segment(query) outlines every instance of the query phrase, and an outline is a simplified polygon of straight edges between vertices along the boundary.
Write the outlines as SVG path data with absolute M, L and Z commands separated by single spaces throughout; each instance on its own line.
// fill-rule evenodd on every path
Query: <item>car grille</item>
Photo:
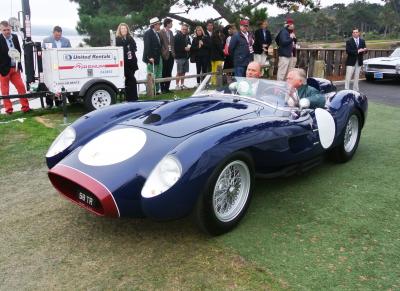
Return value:
M 370 64 L 372 65 L 368 65 L 368 69 L 387 69 L 391 70 L 395 69 L 395 66 L 391 65 L 387 65 L 375 64 Z
M 56 174 L 50 172 L 49 177 L 53 184 L 61 193 L 61 194 L 65 196 L 80 206 L 98 215 L 103 216 L 104 214 L 104 209 L 100 201 L 96 195 L 78 184 L 70 180 Z

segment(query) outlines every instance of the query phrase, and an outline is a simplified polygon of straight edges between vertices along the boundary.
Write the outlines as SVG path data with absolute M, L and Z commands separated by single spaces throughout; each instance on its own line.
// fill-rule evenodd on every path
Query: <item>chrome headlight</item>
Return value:
M 52 157 L 60 153 L 70 146 L 75 140 L 76 136 L 76 133 L 74 128 L 70 126 L 68 126 L 68 127 L 64 129 L 54 141 L 46 154 L 46 157 Z
M 400 64 L 397 64 L 396 66 L 396 70 L 399 71 L 400 71 Z
M 168 155 L 161 160 L 153 170 L 150 175 L 146 181 L 141 193 L 144 198 L 149 198 L 154 197 L 163 193 L 173 186 L 177 182 L 181 176 L 182 172 L 182 167 L 178 159 L 170 155 Z

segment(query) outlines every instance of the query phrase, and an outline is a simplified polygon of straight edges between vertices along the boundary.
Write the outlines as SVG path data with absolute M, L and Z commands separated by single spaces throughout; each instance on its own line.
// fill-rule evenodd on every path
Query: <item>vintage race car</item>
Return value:
M 385 79 L 394 79 L 400 77 L 400 48 L 396 48 L 393 52 L 389 57 L 382 57 L 365 60 L 364 63 L 363 68 L 365 75 L 367 81 L 371 81 Z
M 147 101 L 118 104 L 86 114 L 64 130 L 51 145 L 46 155 L 49 180 L 61 194 L 76 204 L 100 216 L 117 217 L 147 217 L 157 220 L 177 219 L 192 214 L 201 228 L 211 234 L 216 235 L 229 231 L 239 223 L 250 203 L 255 176 L 266 178 L 290 175 L 304 171 L 320 163 L 327 152 L 337 162 L 345 162 L 351 159 L 356 151 L 367 114 L 367 97 L 357 92 L 348 90 L 337 92 L 331 82 L 323 79 L 309 79 L 309 83 L 326 95 L 326 108 L 309 109 L 307 99 L 298 100 L 295 90 L 291 89 L 283 82 L 255 79 L 237 78 L 219 86 L 208 76 L 190 98 L 164 101 Z M 296 100 L 295 107 L 288 107 L 289 99 Z

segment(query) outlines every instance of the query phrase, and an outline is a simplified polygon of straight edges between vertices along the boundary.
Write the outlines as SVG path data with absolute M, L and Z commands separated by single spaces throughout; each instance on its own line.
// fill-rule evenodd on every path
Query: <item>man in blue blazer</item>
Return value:
M 234 34 L 231 39 L 229 45 L 229 54 L 233 56 L 234 68 L 234 75 L 238 77 L 245 77 L 247 67 L 250 62 L 253 61 L 253 55 L 254 51 L 253 49 L 254 39 L 253 35 L 249 31 L 249 21 L 245 19 L 240 21 L 240 31 Z
M 71 46 L 70 40 L 62 36 L 62 28 L 59 26 L 55 26 L 53 29 L 53 34 L 50 36 L 44 39 L 42 45 L 43 48 L 70 48 Z
M 346 68 L 345 89 L 350 89 L 350 82 L 354 74 L 353 86 L 353 90 L 359 91 L 359 84 L 358 86 L 360 70 L 363 64 L 363 56 L 367 51 L 365 40 L 360 38 L 360 33 L 358 28 L 354 28 L 352 32 L 352 37 L 346 41 L 346 54 L 347 52 Z

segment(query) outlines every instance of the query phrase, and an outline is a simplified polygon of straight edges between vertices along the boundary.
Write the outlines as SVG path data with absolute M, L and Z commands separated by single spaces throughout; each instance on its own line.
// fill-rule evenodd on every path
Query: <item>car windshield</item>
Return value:
M 400 57 L 400 48 L 397 48 L 397 50 L 396 48 L 390 56 L 391 57 Z
M 289 99 L 293 98 L 294 100 L 298 100 L 296 89 L 290 89 L 286 82 L 277 81 L 262 79 L 239 77 L 231 77 L 223 76 L 222 78 L 218 76 L 217 77 L 208 75 L 203 81 L 194 93 L 193 96 L 204 96 L 217 95 L 230 97 L 233 96 L 255 100 L 274 107 L 286 107 L 288 103 L 290 103 Z

